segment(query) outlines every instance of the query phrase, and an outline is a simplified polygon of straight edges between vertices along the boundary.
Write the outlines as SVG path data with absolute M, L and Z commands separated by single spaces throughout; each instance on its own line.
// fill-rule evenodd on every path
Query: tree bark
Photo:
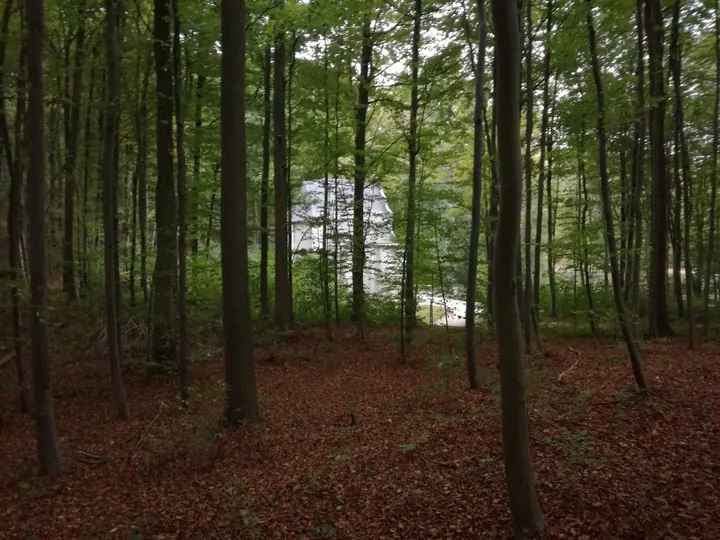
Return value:
M 708 246 L 706 252 L 706 258 L 703 305 L 703 336 L 707 340 L 709 331 L 709 313 L 711 278 L 713 271 L 713 256 L 715 236 L 715 221 L 717 190 L 718 154 L 720 147 L 720 24 L 720 0 L 716 0 L 715 9 L 715 53 L 716 57 L 715 76 L 715 101 L 713 117 L 713 150 L 711 180 L 711 196 L 709 214 L 709 227 Z
M 526 114 L 525 125 L 525 153 L 524 157 L 525 175 L 525 223 L 524 246 L 524 300 L 522 312 L 526 354 L 532 354 L 533 350 L 532 335 L 532 313 L 534 309 L 534 299 L 532 281 L 532 236 L 532 156 L 531 152 L 533 131 L 533 94 L 534 86 L 532 76 L 532 60 L 533 38 L 532 13 L 532 0 L 525 0 L 526 14 L 526 29 L 525 36 L 526 40 L 525 55 L 525 85 L 526 97 L 525 110 Z
M 121 79 L 121 68 L 119 50 L 119 21 L 122 11 L 119 0 L 105 0 L 106 12 L 107 70 L 108 79 L 107 88 L 107 109 L 105 121 L 105 132 L 102 176 L 103 180 L 103 216 L 105 291 L 106 299 L 106 326 L 108 354 L 111 376 L 112 391 L 117 414 L 121 418 L 128 418 L 129 412 L 121 373 L 121 337 L 119 331 L 119 298 L 117 292 L 117 250 L 118 250 L 116 225 L 118 169 L 117 136 L 119 129 L 119 118 Z
M 248 273 L 247 234 L 247 176 L 245 120 L 246 50 L 246 11 L 245 0 L 223 0 L 221 6 L 221 40 L 223 53 L 221 61 L 221 190 L 221 235 L 223 294 L 223 312 L 225 351 L 225 375 L 226 393 L 224 419 L 226 424 L 233 426 L 260 421 L 254 371 Z
M 548 140 L 550 100 L 550 79 L 552 62 L 551 47 L 553 0 L 548 0 L 547 5 L 546 20 L 545 47 L 543 83 L 543 104 L 541 124 L 540 152 L 538 186 L 538 192 L 536 218 L 535 243 L 533 283 L 533 306 L 535 318 L 539 321 L 540 282 L 541 250 L 543 223 L 543 197 L 545 189 L 546 171 L 546 160 Z
M 675 109 L 674 149 L 674 171 L 676 187 L 676 219 L 678 231 L 680 227 L 680 205 L 684 205 L 684 231 L 685 271 L 688 332 L 688 343 L 690 349 L 694 347 L 693 285 L 692 266 L 692 256 L 690 250 L 690 225 L 692 217 L 692 206 L 690 197 L 691 179 L 690 161 L 687 151 L 684 128 L 684 116 L 682 82 L 682 51 L 679 43 L 680 23 L 680 1 L 676 0 L 673 5 L 672 34 L 670 50 L 670 64 L 673 78 Z M 678 273 L 682 262 L 677 263 Z M 680 176 L 682 172 L 682 186 L 680 186 Z M 680 293 L 682 299 L 682 289 Z
M 513 525 L 516 537 L 521 538 L 544 530 L 545 524 L 534 485 L 530 451 L 519 315 L 516 294 L 515 271 L 520 229 L 522 176 L 519 132 L 520 128 L 520 114 L 518 106 L 520 99 L 520 44 L 517 3 L 503 0 L 492 0 L 497 62 L 503 69 L 498 70 L 496 99 L 498 116 L 498 153 L 500 188 L 500 204 L 494 260 L 494 299 L 500 370 L 502 427 L 504 460 Z
M 22 326 L 20 306 L 19 282 L 22 277 L 20 242 L 22 227 L 22 173 L 19 160 L 13 159 L 13 150 L 6 116 L 5 95 L 5 66 L 7 39 L 13 4 L 12 0 L 6 0 L 3 12 L 0 30 L 0 136 L 2 143 L 0 154 L 4 151 L 10 180 L 8 214 L 7 219 L 9 238 L 9 274 L 12 314 L 14 353 L 20 408 L 23 413 L 30 412 L 30 401 L 23 359 L 22 336 Z M 18 106 L 16 106 L 16 115 L 24 115 L 24 97 L 19 96 L 25 92 L 24 86 L 18 81 L 17 89 L 18 95 Z M 22 43 L 20 58 L 21 78 L 25 59 L 25 42 Z
M 372 61 L 372 53 L 373 47 L 371 29 L 371 22 L 368 14 L 365 14 L 362 26 L 362 45 L 360 67 L 360 74 L 358 82 L 358 100 L 355 112 L 355 158 L 353 204 L 352 261 L 352 291 L 353 319 L 357 326 L 359 335 L 363 336 L 364 306 L 364 285 L 363 276 L 365 261 L 364 205 L 364 191 L 366 176 L 366 158 L 365 154 L 366 144 L 367 113 L 369 104 L 369 93 L 371 82 L 370 69 Z
M 589 253 L 589 248 L 586 229 L 589 208 L 589 204 L 587 182 L 587 177 L 585 171 L 584 155 L 585 127 L 583 122 L 578 168 L 578 172 L 581 180 L 583 200 L 581 214 L 581 227 L 583 247 L 583 253 L 581 281 L 583 281 L 585 287 L 588 306 L 588 322 L 593 335 L 597 334 L 590 272 Z
M 185 128 L 182 95 L 183 90 L 181 72 L 182 68 L 181 28 L 181 20 L 179 8 L 179 0 L 172 0 L 172 7 L 174 23 L 173 48 L 173 89 L 176 131 L 177 181 L 178 207 L 178 288 L 177 293 L 179 333 L 178 355 L 181 401 L 186 408 L 189 397 L 188 376 L 188 331 L 186 298 L 187 276 L 187 201 L 185 141 Z
M 261 196 L 260 221 L 260 241 L 261 245 L 260 274 L 260 292 L 261 314 L 263 318 L 267 318 L 269 314 L 268 283 L 268 238 L 269 234 L 268 219 L 269 181 L 270 157 L 270 142 L 272 111 L 271 90 L 272 54 L 271 46 L 265 49 L 263 60 L 264 102 L 264 113 L 262 139 L 262 149 L 263 153 L 262 161 Z
M 274 66 L 274 91 L 273 95 L 274 109 L 273 113 L 274 125 L 274 164 L 275 238 L 275 304 L 274 321 L 276 326 L 281 329 L 289 328 L 291 322 L 291 309 L 290 288 L 288 268 L 288 232 L 289 228 L 287 211 L 288 189 L 286 169 L 286 144 L 285 69 L 286 65 L 285 52 L 285 30 L 279 29 L 275 37 Z
M 419 144 L 418 121 L 419 97 L 419 53 L 421 32 L 422 0 L 414 0 L 411 69 L 411 90 L 410 119 L 408 143 L 409 163 L 407 206 L 405 278 L 404 303 L 404 313 L 405 339 L 411 341 L 412 331 L 417 323 L 414 270 L 414 252 L 417 162 L 420 150 Z
M 484 87 L 487 28 L 484 0 L 477 0 L 478 20 L 477 30 L 478 34 L 478 45 L 475 78 L 474 140 L 473 155 L 473 178 L 470 243 L 468 261 L 468 281 L 466 301 L 465 331 L 466 361 L 469 385 L 472 390 L 480 387 L 476 359 L 475 326 L 475 308 L 477 289 L 478 256 L 480 236 L 482 189 L 483 135 L 482 115 L 484 106 Z
M 598 113 L 598 128 L 597 126 L 600 178 L 608 250 L 610 262 L 613 290 L 617 313 L 623 336 L 626 343 L 635 380 L 640 390 L 647 390 L 647 385 L 642 366 L 629 324 L 621 288 L 617 250 L 615 239 L 612 204 L 609 186 L 609 181 L 605 124 L 605 101 L 601 70 L 597 53 L 596 34 L 593 23 L 592 10 L 592 0 L 586 0 L 588 6 L 587 17 L 587 25 L 593 73 L 596 90 Z
M 84 49 L 86 9 L 84 0 L 81 0 L 78 9 L 78 25 L 75 42 L 75 47 L 72 94 L 70 108 L 70 123 L 66 145 L 64 212 L 63 261 L 63 290 L 71 300 L 77 298 L 77 286 L 75 276 L 76 272 L 74 250 L 75 204 L 77 173 L 77 160 L 78 140 L 80 129 L 80 101 L 83 89 L 83 67 L 85 59 L 85 53 Z
M 170 32 L 170 0 L 154 0 L 154 23 L 153 27 L 155 66 L 157 90 L 156 136 L 157 168 L 156 203 L 156 218 L 157 252 L 153 282 L 154 297 L 153 308 L 153 359 L 159 366 L 169 366 L 175 363 L 177 355 L 177 336 L 175 330 L 175 307 L 174 294 L 177 260 L 177 237 L 176 204 L 173 164 L 173 85 L 170 56 L 171 47 Z
M 547 146 L 548 159 L 546 184 L 547 194 L 548 215 L 547 219 L 548 235 L 547 263 L 550 294 L 550 317 L 554 318 L 558 316 L 557 307 L 557 292 L 555 270 L 555 261 L 553 243 L 554 238 L 556 213 L 553 205 L 558 203 L 553 200 L 552 190 L 553 154 L 554 134 L 555 116 L 557 93 L 557 77 L 555 80 L 552 101 L 552 109 L 549 128 Z
M 26 122 L 26 132 L 28 143 L 28 166 L 26 198 L 29 221 L 28 226 L 30 245 L 29 261 L 30 277 L 30 306 L 33 385 L 38 458 L 41 473 L 53 475 L 61 473 L 63 468 L 55 422 L 51 386 L 51 363 L 48 330 L 48 314 L 46 293 L 45 198 L 46 187 L 45 178 L 45 115 L 43 99 L 43 55 L 45 20 L 44 0 L 26 0 L 27 48 L 28 107 Z
M 193 255 L 197 255 L 199 251 L 200 235 L 199 218 L 197 214 L 197 193 L 200 188 L 203 130 L 203 92 L 206 80 L 206 76 L 200 72 L 197 76 L 195 95 L 195 106 L 194 121 L 195 125 L 193 145 L 193 183 L 190 192 L 194 197 L 191 199 L 194 209 L 192 220 L 192 251 Z
M 649 283 L 649 332 L 651 337 L 664 337 L 672 334 L 668 318 L 667 305 L 668 211 L 669 188 L 667 182 L 666 160 L 664 139 L 665 95 L 663 68 L 663 20 L 660 0 L 645 0 L 645 22 L 648 39 L 650 90 L 651 103 L 650 110 L 650 136 L 651 148 L 652 198 L 651 257 Z

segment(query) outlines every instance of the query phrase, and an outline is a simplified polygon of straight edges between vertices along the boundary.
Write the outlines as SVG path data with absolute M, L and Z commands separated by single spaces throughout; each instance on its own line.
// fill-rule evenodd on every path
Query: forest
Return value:
M 717 188 L 720 135 L 720 0 L 0 0 L 0 538 L 55 539 L 277 538 L 418 539 L 427 538 L 720 539 L 720 368 L 720 275 Z

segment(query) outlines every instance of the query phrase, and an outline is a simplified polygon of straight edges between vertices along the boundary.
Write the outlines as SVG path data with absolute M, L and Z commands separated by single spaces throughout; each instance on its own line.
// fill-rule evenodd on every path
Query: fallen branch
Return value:
M 76 456 L 74 457 L 80 462 L 93 465 L 97 465 L 106 463 L 111 459 L 107 456 L 95 454 L 78 449 L 75 449 Z
M 569 346 L 568 347 L 569 350 L 577 355 L 577 360 L 573 363 L 571 367 L 566 370 L 559 375 L 557 380 L 560 381 L 567 375 L 576 367 L 580 360 L 580 353 L 576 350 Z

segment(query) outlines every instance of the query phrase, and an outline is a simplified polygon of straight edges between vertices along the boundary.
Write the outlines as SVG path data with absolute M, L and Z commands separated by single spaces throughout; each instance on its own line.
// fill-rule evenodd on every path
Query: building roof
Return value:
M 300 196 L 295 199 L 292 214 L 292 222 L 297 223 L 307 222 L 322 218 L 324 202 L 324 179 L 302 181 Z M 344 218 L 349 219 L 352 215 L 354 183 L 350 180 L 341 178 L 337 179 L 331 178 L 328 182 L 328 212 L 332 215 L 335 208 L 335 196 L 337 184 L 338 212 Z M 393 213 L 388 204 L 386 196 L 382 188 L 376 184 L 364 186 L 364 205 L 365 215 L 370 214 L 372 221 L 385 220 L 391 218 Z

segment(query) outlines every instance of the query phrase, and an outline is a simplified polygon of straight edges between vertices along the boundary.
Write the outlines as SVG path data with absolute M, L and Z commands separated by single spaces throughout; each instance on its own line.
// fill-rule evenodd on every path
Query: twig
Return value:
M 577 355 L 577 359 L 570 368 L 563 372 L 559 375 L 557 380 L 560 381 L 576 367 L 580 360 L 580 353 L 576 350 L 569 346 L 568 347 L 569 350 Z

